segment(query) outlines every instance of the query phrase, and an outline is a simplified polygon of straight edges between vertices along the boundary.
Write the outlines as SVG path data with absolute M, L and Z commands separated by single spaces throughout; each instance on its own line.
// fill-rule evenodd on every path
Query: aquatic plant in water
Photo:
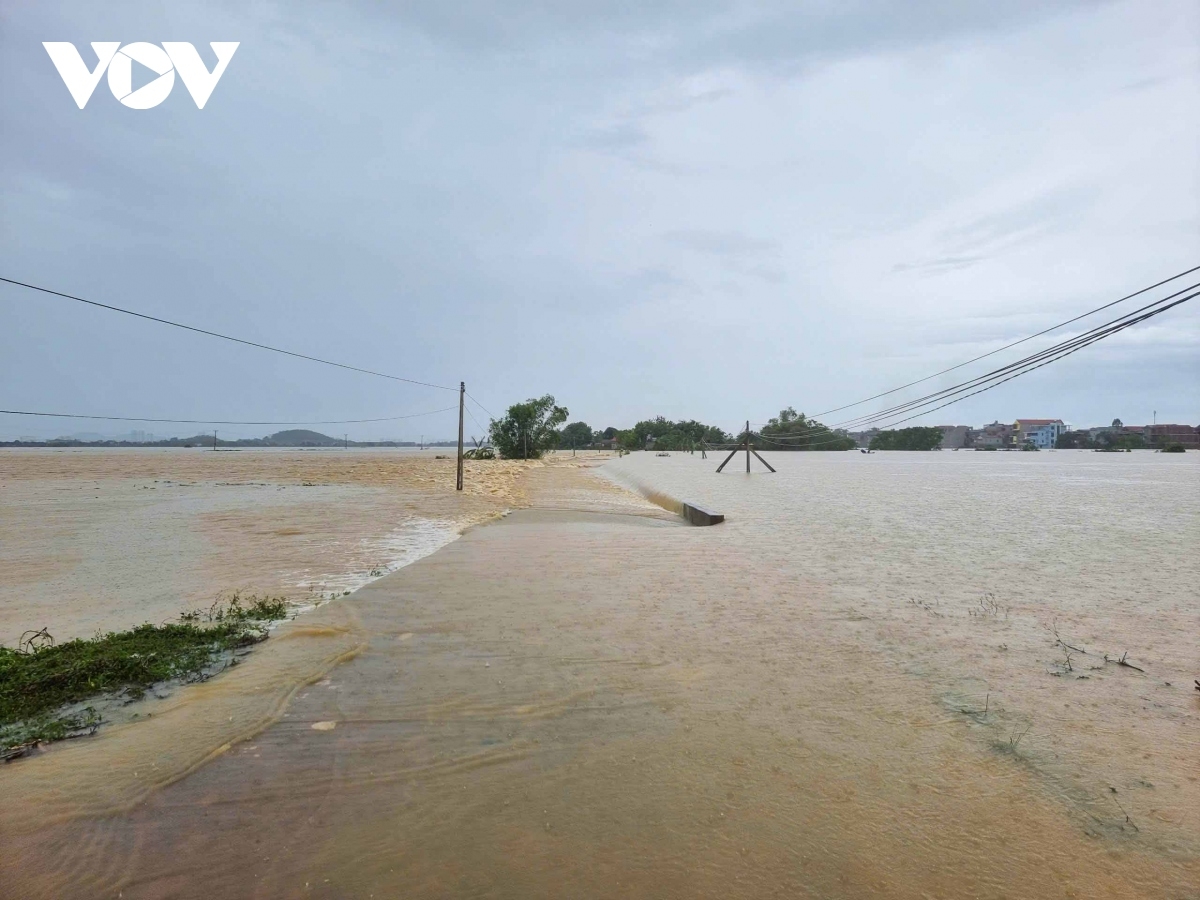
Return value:
M 118 696 L 135 701 L 156 684 L 173 680 L 198 681 L 211 676 L 213 663 L 223 655 L 260 642 L 267 637 L 266 623 L 287 617 L 288 606 L 283 598 L 242 598 L 236 594 L 230 599 L 181 615 L 178 622 L 155 625 L 147 623 L 125 632 L 98 633 L 94 638 L 57 643 L 47 629 L 26 632 L 16 648 L 0 647 L 0 755 L 7 759 L 20 755 L 33 744 L 95 732 L 102 719 L 94 707 L 75 708 L 80 704 L 104 696 Z

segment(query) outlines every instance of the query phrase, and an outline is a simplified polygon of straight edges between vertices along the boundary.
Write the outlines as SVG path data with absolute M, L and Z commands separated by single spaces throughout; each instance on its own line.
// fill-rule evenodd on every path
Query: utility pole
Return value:
M 746 428 L 744 445 L 740 447 L 736 444 L 716 471 L 719 474 L 733 457 L 738 453 L 740 449 L 744 449 L 746 453 L 746 472 L 750 475 L 750 455 L 753 454 L 772 474 L 777 471 L 751 447 L 750 438 L 751 434 L 749 426 L 749 421 L 746 421 Z
M 423 450 L 424 448 L 423 433 L 420 437 L 420 449 Z
M 348 450 L 348 434 L 344 434 L 344 450 Z
M 458 431 L 458 445 L 456 490 L 461 492 L 464 488 L 464 408 L 465 382 L 460 382 L 460 397 Z
M 217 430 L 214 429 L 213 436 L 213 450 L 216 451 L 217 449 Z

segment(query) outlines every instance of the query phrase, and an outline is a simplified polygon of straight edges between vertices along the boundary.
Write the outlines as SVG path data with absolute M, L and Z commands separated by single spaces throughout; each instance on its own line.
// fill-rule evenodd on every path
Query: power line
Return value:
M 193 332 L 293 357 L 387 379 L 449 391 L 457 391 L 458 387 L 452 387 L 401 377 L 287 350 L 177 322 L 61 292 L 0 276 L 0 281 L 44 293 L 72 300 L 92 306 L 179 328 Z
M 206 420 L 90 415 L 49 412 L 0 409 L 0 414 L 91 420 L 183 424 L 251 425 L 260 426 L 352 424 L 372 423 L 394 421 L 436 414 L 451 411 L 458 407 L 453 406 L 437 410 L 391 417 L 348 420 L 314 421 L 298 422 Z
M 822 426 L 807 431 L 769 436 L 784 439 L 773 443 L 782 443 L 788 439 L 799 440 L 806 436 L 837 428 L 843 429 L 847 427 L 862 428 L 868 425 L 896 426 L 995 388 L 1007 382 L 1072 354 L 1112 335 L 1163 313 L 1200 295 L 1200 290 L 1179 298 L 1178 292 L 1075 337 L 1059 343 L 1038 353 L 969 381 L 891 408 L 843 422 L 830 427 Z M 835 437 L 828 440 L 811 442 L 810 446 L 839 439 Z M 914 414 L 899 419 L 910 411 Z M 1184 290 L 1193 290 L 1198 284 Z M 942 400 L 946 402 L 931 406 Z
M 1196 266 L 1156 283 L 1046 329 L 1025 337 L 989 352 L 898 387 L 846 405 L 816 413 L 813 416 L 826 415 L 848 409 L 897 392 L 906 388 L 932 379 L 1046 334 L 1152 290 L 1184 276 L 1200 270 L 1200 266 Z
M 1196 292 L 1178 299 L 1174 294 L 1132 312 L 1030 356 L 973 379 L 884 410 L 837 423 L 837 427 L 859 427 L 882 419 L 894 417 L 990 382 L 995 382 L 994 386 L 1070 354 L 1088 345 L 1169 310 L 1196 297 Z M 1185 290 L 1193 290 L 1200 285 L 1196 284 Z M 1175 301 L 1163 305 L 1168 300 Z
M 478 420 L 474 415 L 469 406 L 465 407 L 467 413 L 475 423 L 482 431 L 486 438 L 488 431 Z
M 1070 354 L 1101 339 L 1168 310 L 1194 298 L 1196 293 L 1177 299 L 1181 295 L 1200 287 L 1200 283 L 1196 283 L 1097 327 L 1012 363 L 967 381 L 892 407 L 842 421 L 827 427 L 838 428 L 858 428 L 900 415 L 990 382 L 995 382 L 992 387 L 1045 364 Z M 772 437 L 801 439 L 807 435 L 818 433 L 827 426 L 779 434 Z M 944 408 L 948 403 L 934 409 Z M 918 414 L 923 415 L 934 408 Z M 982 390 L 967 395 L 973 396 Z M 895 390 L 876 396 L 883 396 Z
M 497 417 L 493 414 L 477 400 L 468 392 L 465 392 L 467 397 L 471 399 L 482 411 L 488 415 L 490 419 L 496 419 Z
M 1196 292 L 1165 307 L 1148 313 L 1136 319 L 1121 324 L 1099 335 L 1082 342 L 1057 355 L 1023 369 L 970 393 L 955 398 L 938 406 L 924 410 L 911 416 L 888 423 L 889 427 L 906 422 L 992 389 L 1015 378 L 1068 356 L 1109 336 L 1162 313 L 1173 307 L 1200 296 L 1200 292 Z

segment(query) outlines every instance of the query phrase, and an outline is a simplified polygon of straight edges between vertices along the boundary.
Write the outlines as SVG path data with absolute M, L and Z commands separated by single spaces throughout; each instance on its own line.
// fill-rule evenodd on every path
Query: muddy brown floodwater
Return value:
M 18 897 L 1037 897 L 1190 898 L 1200 896 L 1200 678 L 1199 466 L 1195 455 L 1058 453 L 773 454 L 778 475 L 713 474 L 716 461 L 640 454 L 588 471 L 552 465 L 525 468 L 513 475 L 518 511 L 299 619 L 235 670 L 191 690 L 159 719 L 111 729 L 3 768 L 0 882 Z M 611 482 L 696 502 L 727 514 L 725 525 L 692 529 Z M 172 715 L 200 735 L 250 706 L 259 711 L 199 760 L 183 758 L 172 739 Z M 328 652 L 285 691 L 279 668 L 308 643 Z

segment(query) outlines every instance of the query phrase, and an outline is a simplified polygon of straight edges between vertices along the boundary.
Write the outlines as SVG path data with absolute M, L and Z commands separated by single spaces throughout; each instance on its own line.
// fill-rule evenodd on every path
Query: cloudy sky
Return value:
M 924 376 L 1200 263 L 1200 7 L 1192 0 L 1038 2 L 569 2 L 279 3 L 110 3 L 4 0 L 0 15 L 0 275 L 322 357 L 469 390 L 489 410 L 547 391 L 596 428 L 658 415 L 701 418 L 733 430 L 790 406 L 816 413 Z M 0 408 L 151 417 L 308 421 L 396 416 L 452 406 L 454 393 L 377 379 L 229 344 L 0 284 Z M 925 424 L 1060 417 L 1078 425 L 1144 420 L 1200 422 L 1200 300 L 1055 365 L 927 418 Z M 84 111 L 76 107 L 41 42 L 74 41 L 91 67 L 90 41 L 192 41 L 211 67 L 210 41 L 242 42 L 206 107 L 199 111 L 180 82 L 162 105 L 145 111 L 122 107 L 102 80 Z M 366 439 L 453 434 L 453 413 L 324 431 Z M 127 431 L 132 425 L 0 417 L 0 437 Z M 159 434 L 191 434 L 196 428 L 144 425 Z M 232 438 L 276 429 L 222 427 Z

